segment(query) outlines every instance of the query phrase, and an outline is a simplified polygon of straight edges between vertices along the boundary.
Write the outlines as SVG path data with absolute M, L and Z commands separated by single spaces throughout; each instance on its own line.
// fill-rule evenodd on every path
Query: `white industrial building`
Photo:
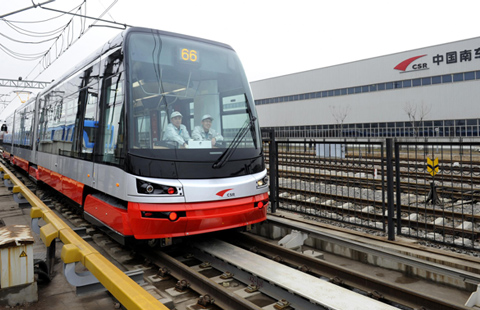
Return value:
M 479 137 L 480 101 L 480 37 L 413 50 L 344 64 L 251 82 L 251 86 L 262 128 L 274 128 L 278 137 L 432 137 L 452 137 L 456 136 Z

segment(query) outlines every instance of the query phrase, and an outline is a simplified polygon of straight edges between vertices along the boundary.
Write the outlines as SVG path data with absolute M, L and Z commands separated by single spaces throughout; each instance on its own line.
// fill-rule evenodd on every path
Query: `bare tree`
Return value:
M 410 121 L 413 132 L 413 137 L 417 137 L 419 131 L 423 121 L 427 115 L 428 115 L 431 110 L 431 105 L 427 105 L 422 101 L 420 105 L 416 105 L 409 103 L 411 102 L 406 102 L 404 106 L 404 110 L 406 113 Z
M 331 111 L 332 115 L 339 126 L 338 130 L 338 136 L 341 137 L 342 135 L 344 122 L 350 111 L 350 107 L 349 105 L 341 107 L 337 107 L 330 105 L 329 107 Z

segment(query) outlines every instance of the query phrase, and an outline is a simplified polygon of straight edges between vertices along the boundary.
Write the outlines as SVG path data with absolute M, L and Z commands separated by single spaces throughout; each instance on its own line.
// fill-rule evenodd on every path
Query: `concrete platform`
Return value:
M 0 309 L 8 308 L 11 309 L 36 310 L 62 310 L 66 309 L 70 310 L 111 309 L 119 309 L 120 305 L 111 296 L 108 292 L 94 293 L 81 296 L 76 296 L 75 291 L 75 287 L 71 286 L 64 277 L 60 257 L 61 250 L 63 244 L 57 241 L 56 248 L 56 260 L 54 268 L 55 274 L 50 283 L 36 282 L 38 289 L 38 301 L 34 303 L 21 304 L 9 306 L 4 304 L 0 304 Z M 0 226 L 19 225 L 30 225 L 30 207 L 20 206 L 15 202 L 12 193 L 0 182 Z M 45 257 L 46 248 L 39 236 L 32 232 L 35 241 L 33 247 L 34 257 L 37 258 Z M 0 289 L 0 298 L 4 294 L 10 294 L 15 291 L 15 287 L 7 289 Z M 18 290 L 23 289 L 19 287 Z

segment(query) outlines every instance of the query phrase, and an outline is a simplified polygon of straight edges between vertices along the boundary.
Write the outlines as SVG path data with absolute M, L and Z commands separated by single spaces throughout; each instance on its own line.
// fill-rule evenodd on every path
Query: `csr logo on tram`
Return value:
M 221 191 L 220 191 L 215 195 L 222 197 L 235 197 L 235 193 L 233 192 L 228 192 L 232 190 L 233 189 L 226 189 Z
M 401 62 L 394 67 L 394 69 L 401 71 L 403 71 L 400 73 L 413 71 L 424 70 L 429 69 L 427 63 L 422 62 L 418 63 L 420 62 L 413 63 L 418 59 L 428 55 L 424 54 L 426 55 L 421 55 L 412 57 Z M 409 69 L 411 70 L 406 70 Z

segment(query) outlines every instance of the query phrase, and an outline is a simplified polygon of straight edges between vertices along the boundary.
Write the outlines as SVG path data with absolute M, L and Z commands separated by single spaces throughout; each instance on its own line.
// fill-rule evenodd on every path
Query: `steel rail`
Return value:
M 304 255 L 301 253 L 279 246 L 266 241 L 257 236 L 243 234 L 239 234 L 235 238 L 227 241 L 246 248 L 250 248 L 255 247 L 257 253 L 261 253 L 266 256 L 272 258 L 281 259 L 283 263 L 290 265 L 297 268 L 302 267 L 308 269 L 308 273 L 320 277 L 327 277 L 332 281 L 339 281 L 344 286 L 350 287 L 362 290 L 370 295 L 376 295 L 378 292 L 382 297 L 379 299 L 408 306 L 417 309 L 421 308 L 442 310 L 459 309 L 468 309 L 465 307 L 455 305 L 445 300 L 440 300 L 403 287 L 380 279 L 378 277 L 346 268 L 327 261 Z
M 230 241 L 211 240 L 207 242 L 200 242 L 194 245 L 194 255 L 211 263 L 215 268 L 219 268 L 222 272 L 229 271 L 234 273 L 234 277 L 243 282 L 248 281 L 257 286 L 261 292 L 275 299 L 288 301 L 294 309 L 343 309 L 357 309 L 360 304 L 366 309 L 395 309 L 392 306 L 347 289 L 301 271 L 290 267 L 273 260 L 233 245 Z
M 480 275 L 475 273 L 470 272 L 438 264 L 432 262 L 428 262 L 384 248 L 379 248 L 363 243 L 352 240 L 347 240 L 338 236 L 325 232 L 319 230 L 313 226 L 303 222 L 271 215 L 267 215 L 267 220 L 281 226 L 290 227 L 294 226 L 296 230 L 304 232 L 318 239 L 337 244 L 351 249 L 385 258 L 399 263 L 429 271 L 463 281 L 472 284 L 476 285 L 480 284 Z

